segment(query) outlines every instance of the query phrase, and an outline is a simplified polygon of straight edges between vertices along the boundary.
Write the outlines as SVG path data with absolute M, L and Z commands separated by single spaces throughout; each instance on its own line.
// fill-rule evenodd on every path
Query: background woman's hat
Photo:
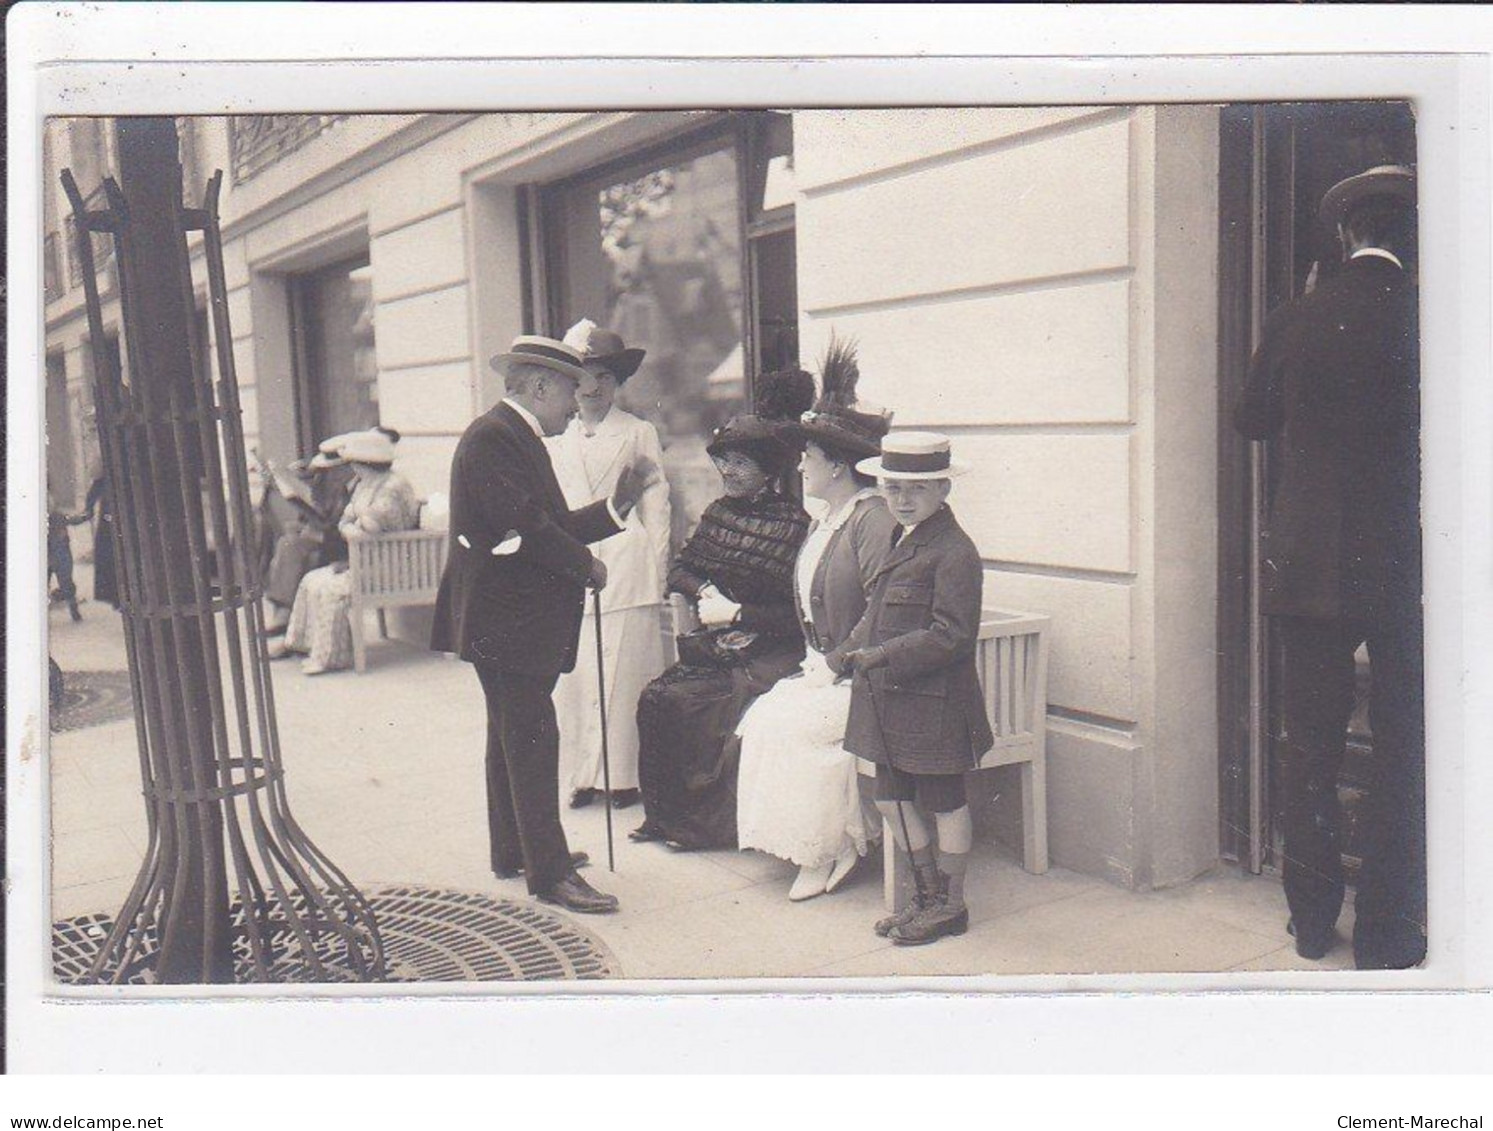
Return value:
M 614 331 L 599 327 L 589 319 L 582 319 L 567 331 L 563 342 L 582 353 L 585 360 L 597 362 L 611 373 L 620 384 L 636 372 L 646 353 L 643 349 L 626 347 L 622 337 Z
M 390 464 L 394 461 L 395 445 L 386 434 L 375 430 L 350 433 L 341 447 L 340 454 L 344 461 L 374 464 Z
M 579 382 L 587 377 L 583 364 L 584 358 L 580 351 L 561 341 L 537 335 L 521 335 L 515 339 L 509 351 L 491 358 L 490 363 L 495 370 L 506 377 L 510 366 L 516 363 L 527 363 L 541 366 L 563 374 Z
M 318 450 L 306 464 L 307 468 L 320 470 L 340 466 L 345 462 L 342 452 L 348 440 L 353 433 L 342 433 L 323 439 L 318 445 Z
M 1374 197 L 1391 198 L 1413 207 L 1416 197 L 1416 180 L 1414 171 L 1406 165 L 1381 165 L 1347 178 L 1332 186 L 1323 197 L 1320 208 L 1320 217 L 1330 222 L 1342 221 L 1352 207 L 1363 200 Z
M 969 471 L 968 465 L 953 460 L 950 439 L 941 433 L 909 431 L 889 434 L 881 440 L 881 457 L 862 460 L 856 465 L 859 472 L 882 479 L 927 480 L 951 478 Z

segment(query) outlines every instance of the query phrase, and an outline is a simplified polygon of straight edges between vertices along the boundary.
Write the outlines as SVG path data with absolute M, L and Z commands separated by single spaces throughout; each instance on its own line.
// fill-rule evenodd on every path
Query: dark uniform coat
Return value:
M 1277 310 L 1268 321 L 1235 422 L 1244 436 L 1277 441 L 1281 476 L 1270 504 L 1263 542 L 1262 588 L 1265 614 L 1317 618 L 1376 618 L 1390 604 L 1420 600 L 1418 293 L 1406 272 L 1380 256 L 1355 258 L 1310 294 Z
M 1374 743 L 1362 769 L 1367 789 L 1354 826 L 1360 863 L 1356 883 L 1354 951 L 1359 968 L 1402 968 L 1424 957 L 1426 912 L 1425 783 L 1419 498 L 1419 409 L 1417 291 L 1408 273 L 1380 255 L 1352 258 L 1340 273 L 1270 318 L 1236 422 L 1247 436 L 1271 440 L 1281 474 L 1269 506 L 1261 576 L 1265 612 L 1273 617 L 1281 644 L 1282 688 L 1283 883 L 1298 939 L 1315 948 L 1328 946 L 1346 892 L 1342 855 L 1347 827 L 1339 802 L 1339 774 L 1355 698 L 1355 649 L 1366 643 L 1372 676 L 1368 715 Z
M 469 425 L 454 455 L 451 484 L 451 548 L 437 599 L 431 648 L 456 653 L 469 662 L 482 661 L 507 671 L 554 675 L 574 668 L 592 554 L 585 545 L 617 533 L 605 499 L 571 512 L 551 466 L 547 449 L 526 420 L 509 405 L 501 403 Z M 519 540 L 515 552 L 494 554 L 493 550 L 511 545 L 516 534 Z
M 911 773 L 948 774 L 973 769 L 994 743 L 974 662 L 981 616 L 983 570 L 977 549 L 947 506 L 900 538 L 873 579 L 867 611 L 845 641 L 827 656 L 832 668 L 842 668 L 845 655 L 859 648 L 883 646 L 888 664 L 855 678 L 844 748 L 855 755 Z

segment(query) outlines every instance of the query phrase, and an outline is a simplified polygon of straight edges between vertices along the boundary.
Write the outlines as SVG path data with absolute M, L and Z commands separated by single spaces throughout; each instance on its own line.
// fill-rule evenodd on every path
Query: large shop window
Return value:
M 379 421 L 371 266 L 366 256 L 291 278 L 290 290 L 296 383 L 297 433 L 302 456 L 312 454 L 321 440 L 340 433 L 374 427 Z
M 618 394 L 621 407 L 654 423 L 660 433 L 674 503 L 676 545 L 722 488 L 705 449 L 713 430 L 750 403 L 752 375 L 798 363 L 796 264 L 794 251 L 791 116 L 766 112 L 737 115 L 666 147 L 635 155 L 539 190 L 536 324 L 556 336 L 583 316 L 620 333 L 628 344 L 646 349 L 645 362 Z

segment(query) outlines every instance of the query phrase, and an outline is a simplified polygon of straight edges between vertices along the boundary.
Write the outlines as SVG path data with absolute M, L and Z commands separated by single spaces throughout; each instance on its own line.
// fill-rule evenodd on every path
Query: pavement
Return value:
M 879 860 L 835 894 L 792 905 L 787 899 L 793 865 L 755 852 L 676 853 L 658 844 L 632 844 L 625 833 L 642 820 L 641 806 L 615 813 L 617 873 L 607 874 L 603 805 L 562 814 L 571 845 L 591 853 L 590 882 L 620 897 L 621 913 L 575 919 L 611 949 L 627 979 L 852 977 L 969 975 L 1100 974 L 1350 969 L 1351 908 L 1339 926 L 1340 942 L 1322 963 L 1303 961 L 1284 932 L 1285 906 L 1278 880 L 1225 866 L 1174 889 L 1136 893 L 1056 867 L 1041 876 L 1023 872 L 1015 847 L 984 840 L 977 843 L 966 886 L 972 929 L 962 937 L 919 948 L 896 948 L 870 929 L 883 910 Z M 371 634 L 368 671 L 304 676 L 293 659 L 272 664 L 289 801 L 300 824 L 326 853 L 359 885 L 406 883 L 473 891 L 514 900 L 528 899 L 522 880 L 500 881 L 488 871 L 483 763 L 484 711 L 479 685 L 467 665 Z M 128 718 L 51 736 L 52 918 L 118 910 L 140 865 L 146 842 L 135 727 Z M 106 606 L 88 601 L 76 625 L 59 606 L 49 611 L 50 652 L 66 672 L 126 669 L 121 620 Z M 93 591 L 88 565 L 78 567 L 80 593 Z

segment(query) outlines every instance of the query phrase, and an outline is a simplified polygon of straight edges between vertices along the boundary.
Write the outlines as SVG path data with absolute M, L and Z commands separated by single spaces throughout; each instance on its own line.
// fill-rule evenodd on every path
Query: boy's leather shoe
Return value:
M 874 930 L 877 935 L 883 937 L 888 937 L 894 929 L 908 924 L 922 911 L 924 903 L 923 897 L 915 892 L 902 909 L 877 921 L 874 926 Z
M 944 937 L 961 935 L 967 932 L 969 924 L 968 911 L 966 907 L 953 908 L 944 896 L 932 898 L 919 914 L 906 923 L 891 930 L 889 936 L 895 945 L 926 945 Z

